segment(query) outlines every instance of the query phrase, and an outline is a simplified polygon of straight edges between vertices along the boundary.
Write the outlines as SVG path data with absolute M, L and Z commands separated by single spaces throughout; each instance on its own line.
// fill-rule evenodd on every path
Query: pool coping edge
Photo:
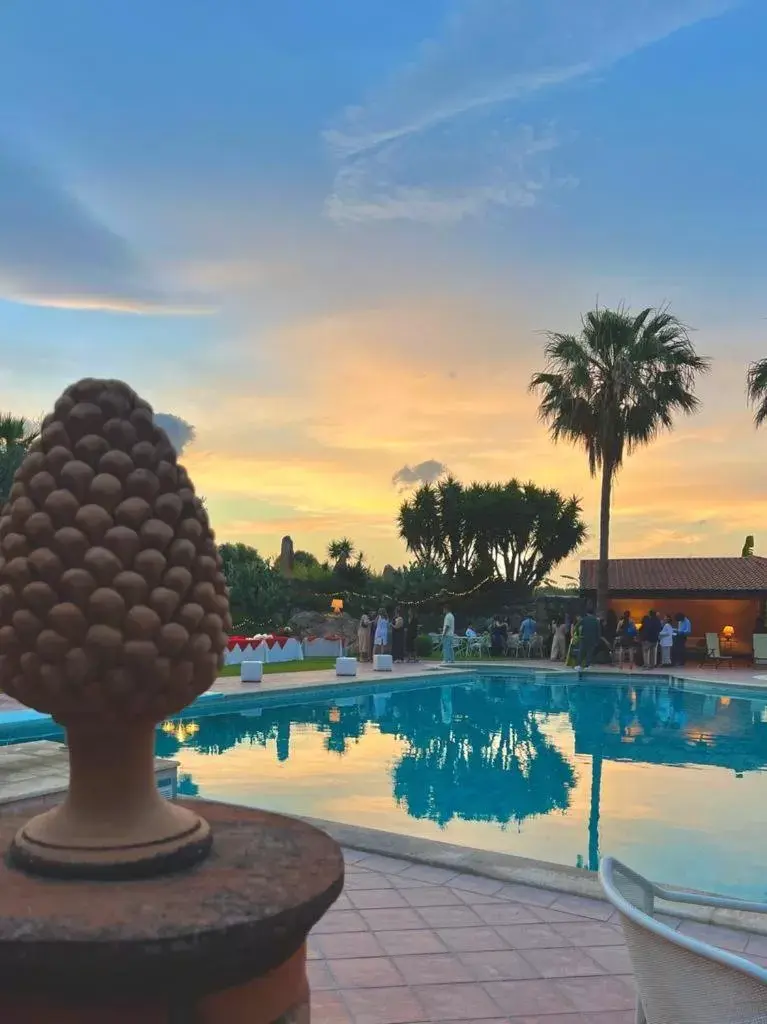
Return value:
M 342 846 L 358 851 L 390 857 L 492 879 L 510 884 L 518 884 L 607 903 L 596 873 L 546 861 L 493 852 L 444 842 L 304 816 L 299 816 L 302 820 L 327 833 Z M 677 904 L 673 903 L 659 911 L 680 919 L 727 927 L 752 934 L 767 935 L 767 917 L 754 912 Z

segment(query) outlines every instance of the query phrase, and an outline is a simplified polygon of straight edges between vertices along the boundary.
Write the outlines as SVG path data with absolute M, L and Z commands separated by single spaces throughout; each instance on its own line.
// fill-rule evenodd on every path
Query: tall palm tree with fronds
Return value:
M 0 413 L 0 507 L 6 502 L 13 483 L 13 477 L 29 448 L 39 435 L 38 425 L 22 417 L 17 417 L 7 413 Z
M 592 477 L 601 471 L 600 538 L 597 589 L 597 612 L 604 615 L 607 607 L 610 513 L 613 482 L 626 454 L 654 439 L 660 431 L 672 428 L 675 413 L 693 414 L 700 403 L 694 392 L 697 377 L 708 370 L 710 361 L 696 354 L 686 327 L 667 309 L 646 308 L 636 315 L 622 307 L 616 310 L 597 309 L 583 316 L 580 334 L 549 333 L 545 352 L 547 364 L 544 372 L 534 374 L 529 387 L 540 395 L 539 413 L 555 441 L 565 440 L 585 448 Z
M 756 428 L 761 427 L 767 420 L 767 359 L 763 359 L 750 364 L 747 376 L 747 392 L 749 403 L 754 407 L 754 417 Z

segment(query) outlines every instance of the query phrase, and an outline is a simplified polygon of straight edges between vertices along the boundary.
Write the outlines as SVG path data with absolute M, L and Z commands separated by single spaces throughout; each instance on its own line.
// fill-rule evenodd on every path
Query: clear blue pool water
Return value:
M 470 676 L 451 685 L 398 684 L 366 688 L 361 684 L 320 694 L 261 695 L 234 703 L 211 699 L 158 729 L 157 753 L 179 760 L 183 792 L 593 869 L 600 854 L 610 852 L 657 880 L 756 898 L 767 898 L 763 851 L 767 834 L 767 700 L 647 684 L 641 677 L 564 685 L 557 676 L 516 675 Z

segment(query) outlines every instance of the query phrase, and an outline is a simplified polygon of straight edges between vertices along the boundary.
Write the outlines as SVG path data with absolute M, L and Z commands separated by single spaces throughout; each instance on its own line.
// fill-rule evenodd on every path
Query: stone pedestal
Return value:
M 128 882 L 55 881 L 31 876 L 0 863 L 0 1002 L 3 1024 L 272 1024 L 278 1020 L 303 1024 L 309 1020 L 309 995 L 305 969 L 305 940 L 309 931 L 340 893 L 343 885 L 343 860 L 337 844 L 323 833 L 297 820 L 256 810 L 203 801 L 188 801 L 185 805 L 205 817 L 214 832 L 213 850 L 207 859 L 187 872 Z M 25 817 L 0 817 L 0 849 L 6 850 Z

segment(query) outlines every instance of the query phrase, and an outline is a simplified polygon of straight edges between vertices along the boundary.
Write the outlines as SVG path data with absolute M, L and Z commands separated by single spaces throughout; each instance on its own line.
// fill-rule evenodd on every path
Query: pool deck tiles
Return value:
M 630 962 L 617 917 L 610 905 L 599 900 L 599 920 L 576 912 L 578 905 L 572 902 L 551 921 L 549 908 L 557 893 L 530 887 L 499 885 L 496 880 L 346 849 L 347 881 L 344 893 L 310 935 L 308 944 L 313 1024 L 426 1024 L 430 1022 L 485 1022 L 489 1024 L 634 1024 L 635 991 Z M 764 965 L 767 943 L 763 938 L 705 925 L 705 939 L 726 948 L 739 945 L 746 957 Z M 689 922 L 680 929 L 689 932 Z

